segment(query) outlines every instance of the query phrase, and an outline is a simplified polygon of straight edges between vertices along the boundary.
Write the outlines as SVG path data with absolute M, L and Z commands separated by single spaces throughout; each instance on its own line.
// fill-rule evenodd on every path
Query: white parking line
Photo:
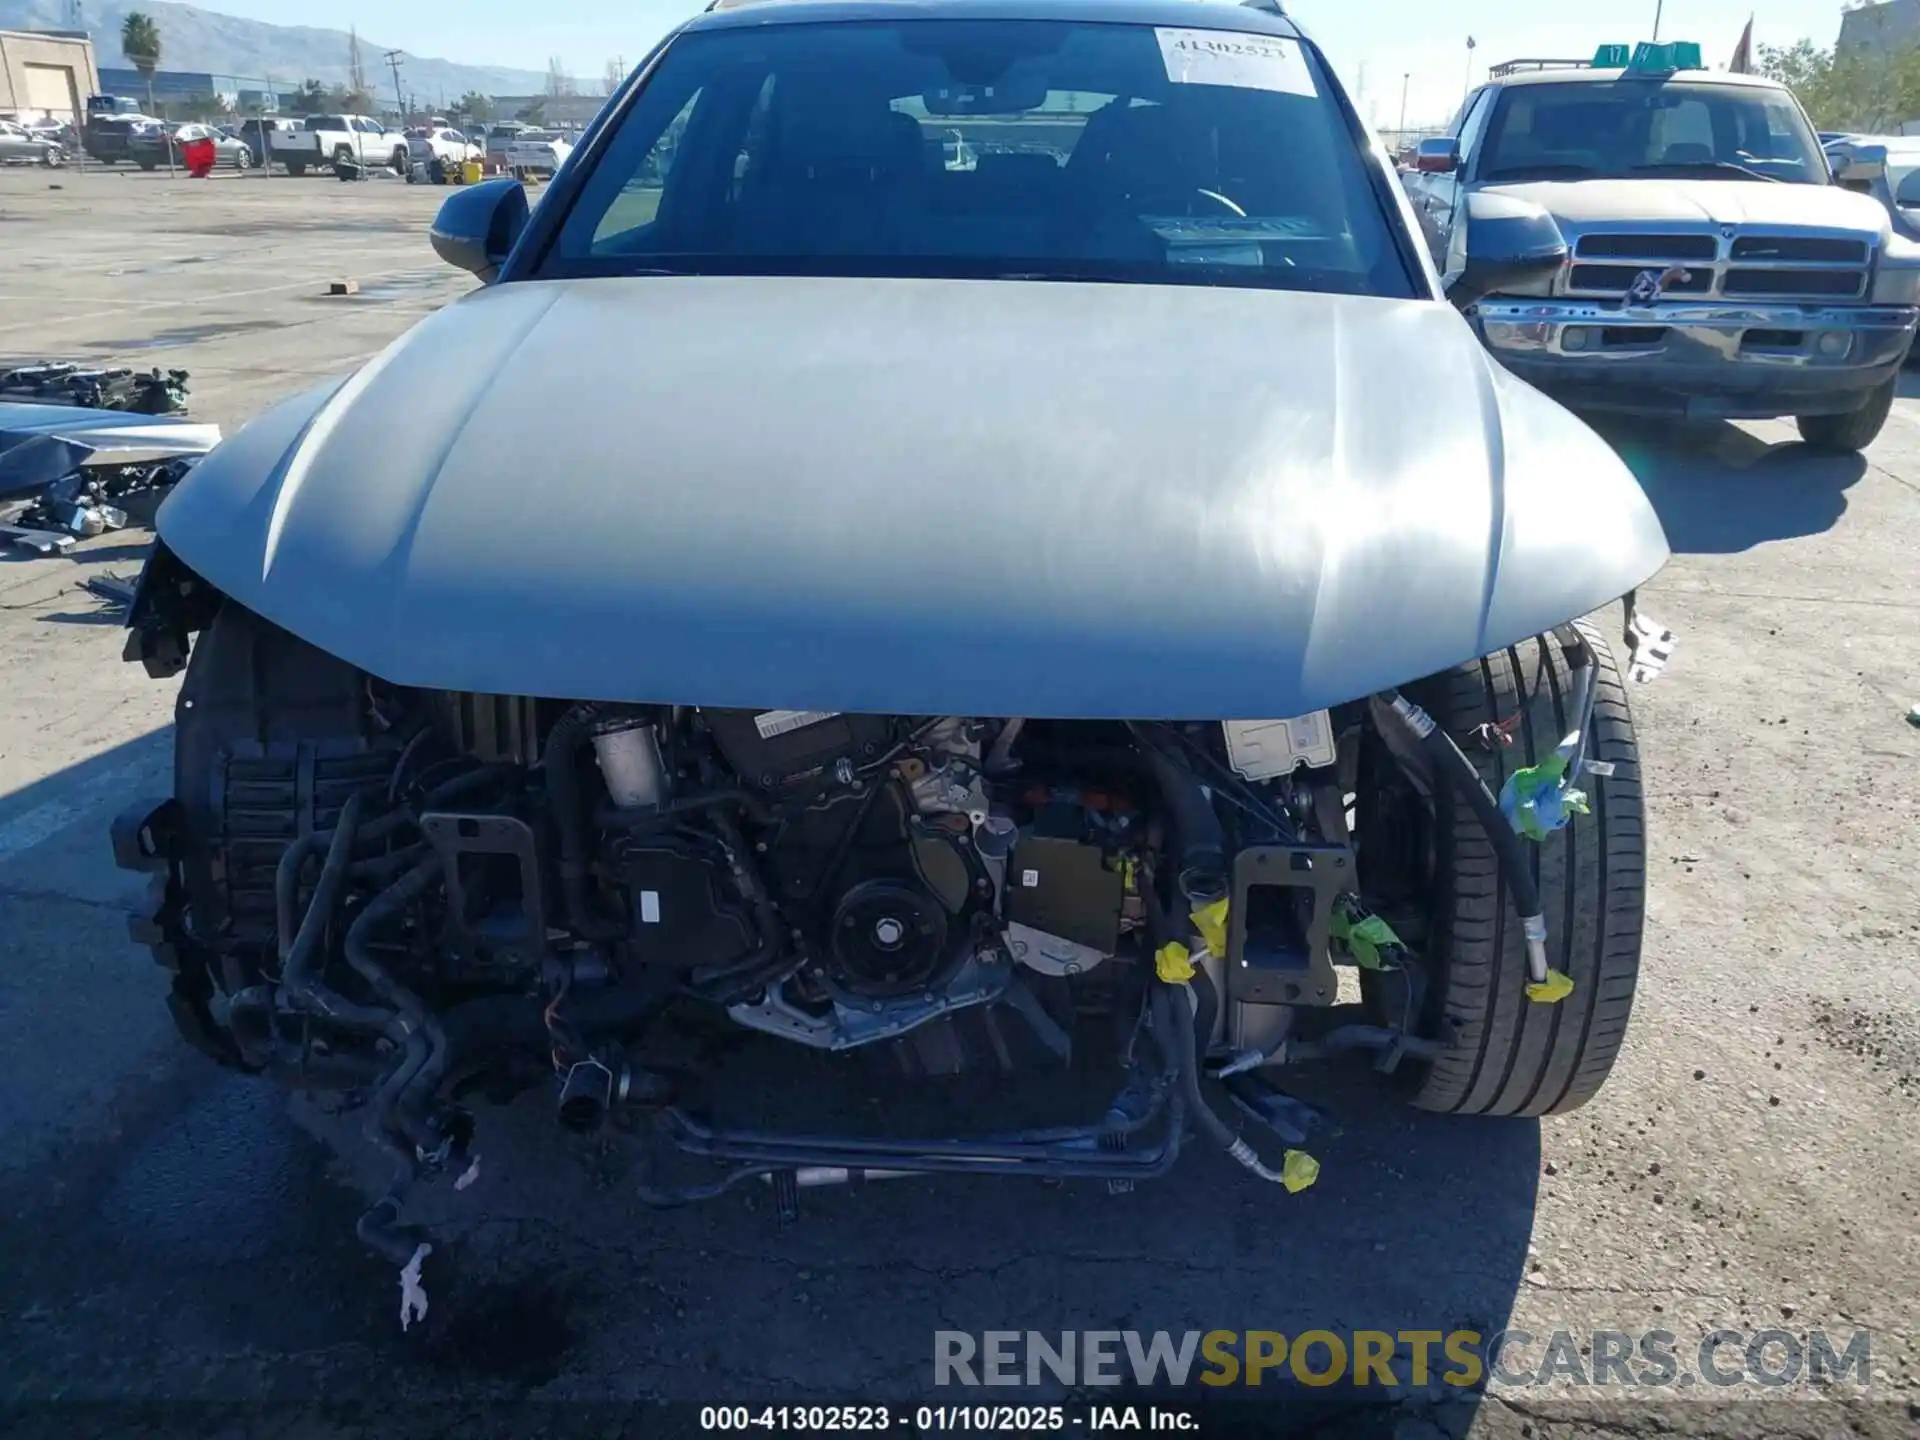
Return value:
M 133 762 L 98 773 L 75 783 L 66 793 L 29 809 L 0 826 L 0 865 L 52 838 L 60 832 L 113 803 L 130 799 L 137 791 L 138 781 L 165 769 L 165 757 L 162 753 L 142 762 Z

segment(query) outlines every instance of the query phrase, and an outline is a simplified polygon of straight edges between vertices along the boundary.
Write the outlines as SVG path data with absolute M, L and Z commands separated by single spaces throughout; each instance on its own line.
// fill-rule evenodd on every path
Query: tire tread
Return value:
M 1645 835 L 1639 767 L 1625 687 L 1610 648 L 1597 628 L 1584 621 L 1577 626 L 1597 659 L 1596 690 L 1588 754 L 1615 766 L 1613 775 L 1584 777 L 1592 810 L 1540 845 L 1527 846 L 1549 927 L 1549 962 L 1575 981 L 1574 992 L 1555 1006 L 1527 1001 L 1525 946 L 1493 853 L 1474 811 L 1443 794 L 1435 799 L 1441 904 L 1435 935 L 1442 1013 L 1456 1042 L 1432 1062 L 1415 1098 L 1416 1106 L 1443 1113 L 1535 1116 L 1576 1110 L 1598 1092 L 1618 1056 L 1633 1004 L 1644 923 Z M 1532 764 L 1550 753 L 1573 725 L 1571 672 L 1557 643 L 1535 640 L 1457 668 L 1424 686 L 1422 698 L 1439 724 L 1457 737 L 1525 706 L 1511 755 L 1513 765 Z M 1497 792 L 1509 773 L 1506 753 L 1469 751 L 1486 782 Z

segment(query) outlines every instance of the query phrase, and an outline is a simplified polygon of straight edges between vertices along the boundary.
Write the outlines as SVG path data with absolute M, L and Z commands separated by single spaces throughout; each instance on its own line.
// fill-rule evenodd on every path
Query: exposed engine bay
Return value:
M 1377 864 L 1367 899 L 1393 913 L 1392 962 L 1362 976 L 1360 1003 L 1339 1004 L 1332 940 L 1368 920 L 1353 824 L 1402 849 L 1426 842 L 1378 817 L 1417 810 L 1377 782 L 1431 784 L 1419 747 L 1461 754 L 1421 711 L 1394 695 L 1287 721 L 1179 723 L 722 710 L 453 694 L 388 686 L 230 604 L 195 616 L 191 601 L 155 622 L 137 603 L 130 653 L 158 674 L 184 668 L 186 629 L 202 629 L 177 704 L 176 797 L 130 809 L 115 829 L 120 864 L 157 873 L 136 934 L 173 973 L 171 1010 L 190 1041 L 232 1068 L 347 1097 L 397 1164 L 393 1190 L 361 1220 L 361 1238 L 400 1265 L 418 1249 L 398 1223 L 407 1188 L 424 1174 L 471 1172 L 475 1119 L 464 1100 L 551 1085 L 568 1130 L 649 1122 L 654 1151 L 721 1167 L 717 1178 L 682 1184 L 650 1165 L 644 1198 L 673 1205 L 764 1177 L 790 1202 L 798 1185 L 875 1175 L 950 1172 L 1104 1177 L 1118 1188 L 1171 1167 L 1190 1120 L 1261 1178 L 1293 1184 L 1201 1096 L 1202 1077 L 1220 1086 L 1240 1121 L 1298 1145 L 1314 1115 L 1259 1071 L 1341 1049 L 1372 1050 L 1379 1070 L 1439 1052 L 1420 961 L 1421 899 L 1392 891 L 1393 865 Z M 1105 1110 L 1088 1122 L 919 1138 L 796 1132 L 720 1123 L 699 1102 L 701 1055 L 679 1041 L 716 1025 L 735 1037 L 766 1036 L 824 1057 L 885 1055 L 898 1076 L 1012 1075 L 1021 1084 L 1095 1060 L 1106 1067 Z

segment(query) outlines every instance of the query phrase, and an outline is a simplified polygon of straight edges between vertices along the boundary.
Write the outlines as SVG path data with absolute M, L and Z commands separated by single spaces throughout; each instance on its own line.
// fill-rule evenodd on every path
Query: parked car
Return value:
M 534 127 L 513 121 L 492 122 L 486 126 L 482 138 L 485 150 L 484 158 L 491 162 L 505 164 L 508 147 L 522 136 L 534 133 Z
M 199 123 L 189 123 L 170 128 L 150 127 L 135 132 L 130 139 L 128 157 L 142 169 L 150 171 L 170 163 L 176 166 L 183 165 L 183 147 L 195 141 L 207 140 L 214 143 L 217 167 L 244 170 L 251 169 L 254 162 L 251 150 L 243 140 L 221 133 L 214 127 Z
M 132 137 L 148 129 L 163 127 L 165 122 L 138 112 L 89 110 L 81 143 L 84 153 L 97 163 L 107 165 L 129 161 Z
M 323 115 L 306 117 L 297 130 L 270 132 L 268 139 L 273 158 L 295 176 L 345 159 L 371 167 L 387 166 L 403 172 L 407 166 L 407 143 L 403 131 L 386 129 L 379 121 L 356 115 Z
M 478 160 L 484 157 L 484 146 L 468 139 L 461 131 L 448 127 L 421 127 L 407 133 L 408 159 L 417 163 L 439 159 L 443 164 L 452 165 L 468 160 Z
M 424 319 L 357 373 L 281 403 L 209 454 L 171 493 L 130 612 L 127 657 L 180 683 L 171 796 L 131 807 L 114 830 L 121 864 L 154 873 L 135 931 L 165 967 L 185 1038 L 237 1072 L 358 1097 L 397 1177 L 356 1233 L 419 1281 L 424 1240 L 398 1224 L 416 1180 L 475 1176 L 476 1104 L 539 1086 L 565 1129 L 643 1150 L 638 1198 L 668 1206 L 767 1178 L 788 1206 L 802 1185 L 888 1172 L 1146 1180 L 1172 1167 L 1191 1131 L 1263 1183 L 1311 1184 L 1313 1111 L 1276 1088 L 1281 1068 L 1360 1046 L 1427 1111 L 1522 1117 L 1577 1109 L 1599 1090 L 1622 1044 L 1640 962 L 1647 865 L 1635 731 L 1609 637 L 1579 617 L 1622 599 L 1637 664 L 1655 664 L 1632 596 L 1669 558 L 1659 520 L 1627 465 L 1585 424 L 1492 362 L 1458 307 L 1561 271 L 1552 218 L 1524 198 L 1469 196 L 1459 271 L 1444 289 L 1386 164 L 1323 56 L 1275 6 L 950 0 L 870 7 L 792 0 L 702 14 L 668 36 L 537 208 L 509 177 L 453 191 L 431 227 L 435 250 L 484 284 Z M 926 164 L 947 110 L 1072 152 L 997 179 Z M 981 1079 L 929 1134 L 887 1129 L 914 1084 L 971 1070 Z M 763 1063 L 729 1068 L 723 1032 L 759 1045 Z M 1221 1226 L 1241 1202 L 1221 1193 L 1185 1223 Z
M 1823 148 L 1838 185 L 1875 199 L 1886 210 L 1894 232 L 1911 241 L 1920 242 L 1920 137 L 1904 136 L 1845 135 L 1832 137 Z
M 288 133 L 301 129 L 301 122 L 290 117 L 247 117 L 238 128 L 238 136 L 247 146 L 253 162 L 257 166 L 265 166 L 278 158 L 271 155 L 270 137 L 275 133 Z
M 1503 284 L 1475 308 L 1477 325 L 1496 357 L 1514 373 L 1582 407 L 1703 418 L 1793 417 L 1808 444 L 1845 452 L 1868 446 L 1885 424 L 1920 314 L 1920 247 L 1895 230 L 1886 208 L 1836 182 L 1816 135 L 1790 90 L 1764 77 L 1703 70 L 1696 46 L 1604 46 L 1592 64 L 1503 74 L 1473 92 L 1447 136 L 1422 142 L 1410 188 L 1438 264 L 1453 265 L 1466 198 L 1480 194 L 1546 208 L 1571 246 L 1566 265 L 1525 285 Z
M 66 157 L 65 148 L 56 140 L 29 130 L 24 126 L 11 121 L 0 121 L 0 163 L 32 163 L 50 167 L 64 164 Z
M 573 146 L 567 138 L 555 131 L 528 131 L 518 135 L 507 144 L 504 157 L 505 163 L 516 171 L 539 175 L 555 175 L 572 153 Z

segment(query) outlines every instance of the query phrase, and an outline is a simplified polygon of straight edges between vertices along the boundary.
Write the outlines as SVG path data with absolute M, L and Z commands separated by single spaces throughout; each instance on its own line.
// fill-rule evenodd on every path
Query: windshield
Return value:
M 1503 93 L 1478 167 L 1483 181 L 1671 175 L 1826 184 L 1831 179 L 1821 151 L 1799 108 L 1785 92 L 1755 86 L 1624 80 L 1615 82 L 1515 85 Z
M 763 26 L 690 33 L 675 42 L 599 157 L 546 262 L 545 274 L 727 273 L 1048 278 L 1246 285 L 1411 296 L 1414 283 L 1315 55 L 1293 40 L 1232 32 L 1048 21 L 930 20 Z

